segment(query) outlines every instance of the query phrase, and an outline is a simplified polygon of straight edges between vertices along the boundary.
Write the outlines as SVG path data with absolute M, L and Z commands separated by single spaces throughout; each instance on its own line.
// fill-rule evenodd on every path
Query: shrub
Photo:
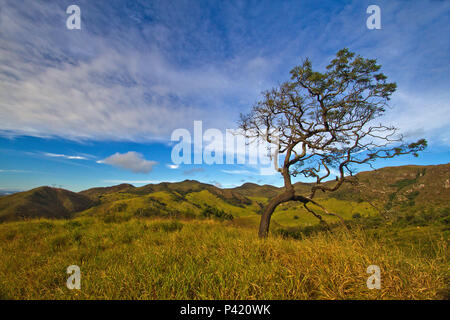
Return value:
M 157 216 L 161 214 L 160 210 L 152 208 L 138 208 L 134 213 L 135 216 L 138 217 L 148 217 Z
M 230 214 L 229 214 L 222 210 L 215 208 L 216 207 L 207 206 L 202 212 L 202 216 L 206 218 L 210 218 L 213 217 L 218 218 L 222 220 L 233 220 L 233 216 Z
M 54 224 L 50 222 L 46 221 L 42 221 L 41 223 L 40 221 L 38 225 L 40 229 L 52 230 L 54 228 Z
M 81 227 L 82 225 L 79 221 L 73 220 L 74 221 L 69 221 L 66 223 L 65 224 L 66 227 L 70 229 L 75 228 Z

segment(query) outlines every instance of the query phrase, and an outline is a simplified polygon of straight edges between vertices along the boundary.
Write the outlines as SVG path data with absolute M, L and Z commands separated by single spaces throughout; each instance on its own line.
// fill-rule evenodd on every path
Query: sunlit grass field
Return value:
M 4 299 L 440 299 L 448 297 L 448 240 L 431 226 L 403 228 L 399 231 L 385 229 L 374 232 L 356 228 L 346 231 L 336 228 L 331 232 L 321 232 L 302 239 L 283 238 L 274 233 L 266 240 L 258 239 L 254 220 L 219 221 L 210 219 L 183 220 L 136 218 L 120 222 L 109 222 L 93 217 L 81 217 L 71 220 L 36 220 L 0 224 L 0 297 Z M 66 286 L 67 275 L 66 268 L 70 265 L 78 265 L 81 269 L 81 290 L 69 290 Z M 368 289 L 366 283 L 368 276 L 366 270 L 369 265 L 378 265 L 381 269 L 381 289 Z

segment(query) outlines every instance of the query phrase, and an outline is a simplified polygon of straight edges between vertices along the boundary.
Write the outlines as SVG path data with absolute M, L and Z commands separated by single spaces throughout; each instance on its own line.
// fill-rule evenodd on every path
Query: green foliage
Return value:
M 150 230 L 157 232 L 157 231 L 161 231 L 169 233 L 169 232 L 173 232 L 181 230 L 183 228 L 183 224 L 181 222 L 177 221 L 171 221 L 167 222 L 163 221 L 165 222 L 157 222 L 150 225 Z
M 390 194 L 387 202 L 384 209 L 389 210 L 393 207 L 393 203 L 395 199 L 398 195 L 401 190 L 413 185 L 417 182 L 420 177 L 425 175 L 426 171 L 426 167 L 422 169 L 417 171 L 415 178 L 409 179 L 407 178 L 399 180 L 389 186 L 391 187 L 395 187 L 396 191 Z M 415 198 L 421 193 L 416 190 L 405 195 L 408 201 L 409 202 L 402 204 L 409 206 L 415 206 Z
M 78 228 L 82 226 L 81 222 L 80 222 L 76 220 L 72 220 L 67 222 L 66 221 L 65 226 L 70 229 L 74 229 Z
M 411 211 L 390 215 L 390 219 L 383 219 L 380 215 L 363 217 L 360 213 L 354 213 L 351 220 L 347 220 L 346 223 L 347 228 L 354 229 L 362 229 L 366 230 L 377 229 L 381 229 L 387 231 L 397 229 L 396 230 L 414 227 L 432 227 L 445 231 L 450 219 L 450 206 L 435 210 L 421 211 L 417 212 Z M 274 230 L 274 233 L 288 238 L 301 239 L 322 232 L 342 227 L 340 223 L 332 223 L 327 225 L 323 224 L 319 224 L 311 226 L 301 227 L 280 227 Z
M 216 207 L 207 206 L 202 212 L 202 216 L 208 218 L 214 217 L 222 220 L 233 220 L 233 215 L 229 214 L 222 210 L 215 208 Z

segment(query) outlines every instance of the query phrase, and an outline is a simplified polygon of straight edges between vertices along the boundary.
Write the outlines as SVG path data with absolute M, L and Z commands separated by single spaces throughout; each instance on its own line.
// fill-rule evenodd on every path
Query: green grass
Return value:
M 283 226 L 291 227 L 298 226 L 312 226 L 318 224 L 318 219 L 310 213 L 301 205 L 294 202 L 293 202 L 280 205 L 273 214 L 273 221 Z M 358 213 L 364 217 L 378 215 L 378 212 L 366 202 L 355 202 L 331 198 L 329 199 L 321 199 L 317 201 L 328 209 L 331 212 L 337 213 L 345 219 L 351 219 L 354 214 Z M 332 222 L 338 221 L 338 218 L 331 216 L 325 216 L 321 210 L 321 209 L 311 204 L 309 207 L 322 215 L 327 221 Z
M 0 211 L 0 223 L 0 298 L 21 299 L 442 299 L 449 299 L 448 241 L 450 234 L 450 210 L 446 201 L 448 190 L 443 187 L 448 175 L 448 165 L 426 167 L 426 172 L 413 166 L 390 168 L 358 174 L 369 188 L 357 189 L 345 184 L 338 192 L 318 195 L 316 200 L 330 211 L 344 216 L 349 231 L 345 232 L 337 219 L 326 215 L 316 205 L 309 206 L 329 222 L 326 227 L 298 203 L 292 202 L 281 204 L 272 215 L 270 239 L 262 241 L 256 237 L 262 208 L 279 190 L 273 187 L 248 184 L 232 189 L 221 189 L 194 181 L 186 181 L 172 184 L 164 183 L 136 188 L 127 185 L 94 189 L 78 194 L 65 190 L 45 187 L 1 198 Z M 66 288 L 66 268 L 71 265 L 81 266 L 83 289 L 71 291 Z M 373 264 L 381 266 L 382 290 L 368 290 L 366 268 Z M 300 194 L 305 193 L 308 185 L 295 184 Z M 36 217 L 58 218 L 62 220 L 40 220 Z M 386 210 L 379 212 L 366 201 Z M 18 222 L 12 221 L 21 219 L 34 219 Z
M 222 222 L 214 219 L 190 220 L 156 219 L 131 217 L 127 220 L 107 222 L 97 217 L 81 217 L 71 220 L 36 220 L 0 224 L 0 297 L 14 299 L 432 299 L 448 297 L 448 238 L 446 233 L 437 233 L 434 225 L 422 227 L 422 237 L 418 237 L 417 226 L 369 229 L 354 226 L 349 233 L 336 228 L 331 232 L 320 232 L 298 240 L 277 236 L 274 232 L 268 240 L 258 240 L 253 224 L 259 216 L 236 217 L 231 221 Z M 369 290 L 366 286 L 367 277 L 366 268 L 373 264 L 381 266 L 382 290 Z M 66 267 L 77 264 L 81 269 L 81 290 L 66 289 Z M 430 245 L 418 245 L 425 242 Z
M 193 192 L 183 195 L 176 192 L 159 191 L 146 195 L 137 195 L 126 193 L 113 193 L 102 196 L 101 204 L 76 214 L 76 216 L 96 216 L 108 221 L 128 220 L 133 217 L 191 217 L 200 217 L 205 209 L 209 207 L 214 207 L 234 217 L 253 215 L 261 208 L 255 203 L 241 207 L 230 204 L 207 190 L 203 190 L 198 192 Z

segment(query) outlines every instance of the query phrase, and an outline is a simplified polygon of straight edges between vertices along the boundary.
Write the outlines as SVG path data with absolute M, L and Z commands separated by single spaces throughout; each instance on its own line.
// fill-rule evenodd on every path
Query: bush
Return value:
M 161 214 L 160 210 L 159 209 L 151 208 L 137 208 L 139 209 L 135 210 L 134 215 L 137 217 L 145 217 L 160 216 Z
M 81 227 L 82 225 L 79 221 L 75 221 L 76 220 L 72 221 L 68 221 L 65 225 L 66 227 L 70 229 L 75 228 Z
M 230 214 L 229 214 L 222 210 L 209 206 L 207 206 L 202 212 L 202 216 L 206 218 L 209 218 L 213 217 L 218 218 L 222 220 L 233 220 L 233 216 Z
M 341 224 L 340 223 L 327 225 L 323 223 L 319 223 L 319 224 L 311 226 L 301 227 L 295 227 L 279 228 L 274 230 L 273 233 L 280 236 L 284 238 L 291 238 L 299 240 L 321 232 L 328 231 L 333 228 Z
M 40 229 L 52 230 L 55 227 L 53 223 L 51 222 L 46 221 L 42 221 L 41 223 L 40 221 L 38 225 Z

